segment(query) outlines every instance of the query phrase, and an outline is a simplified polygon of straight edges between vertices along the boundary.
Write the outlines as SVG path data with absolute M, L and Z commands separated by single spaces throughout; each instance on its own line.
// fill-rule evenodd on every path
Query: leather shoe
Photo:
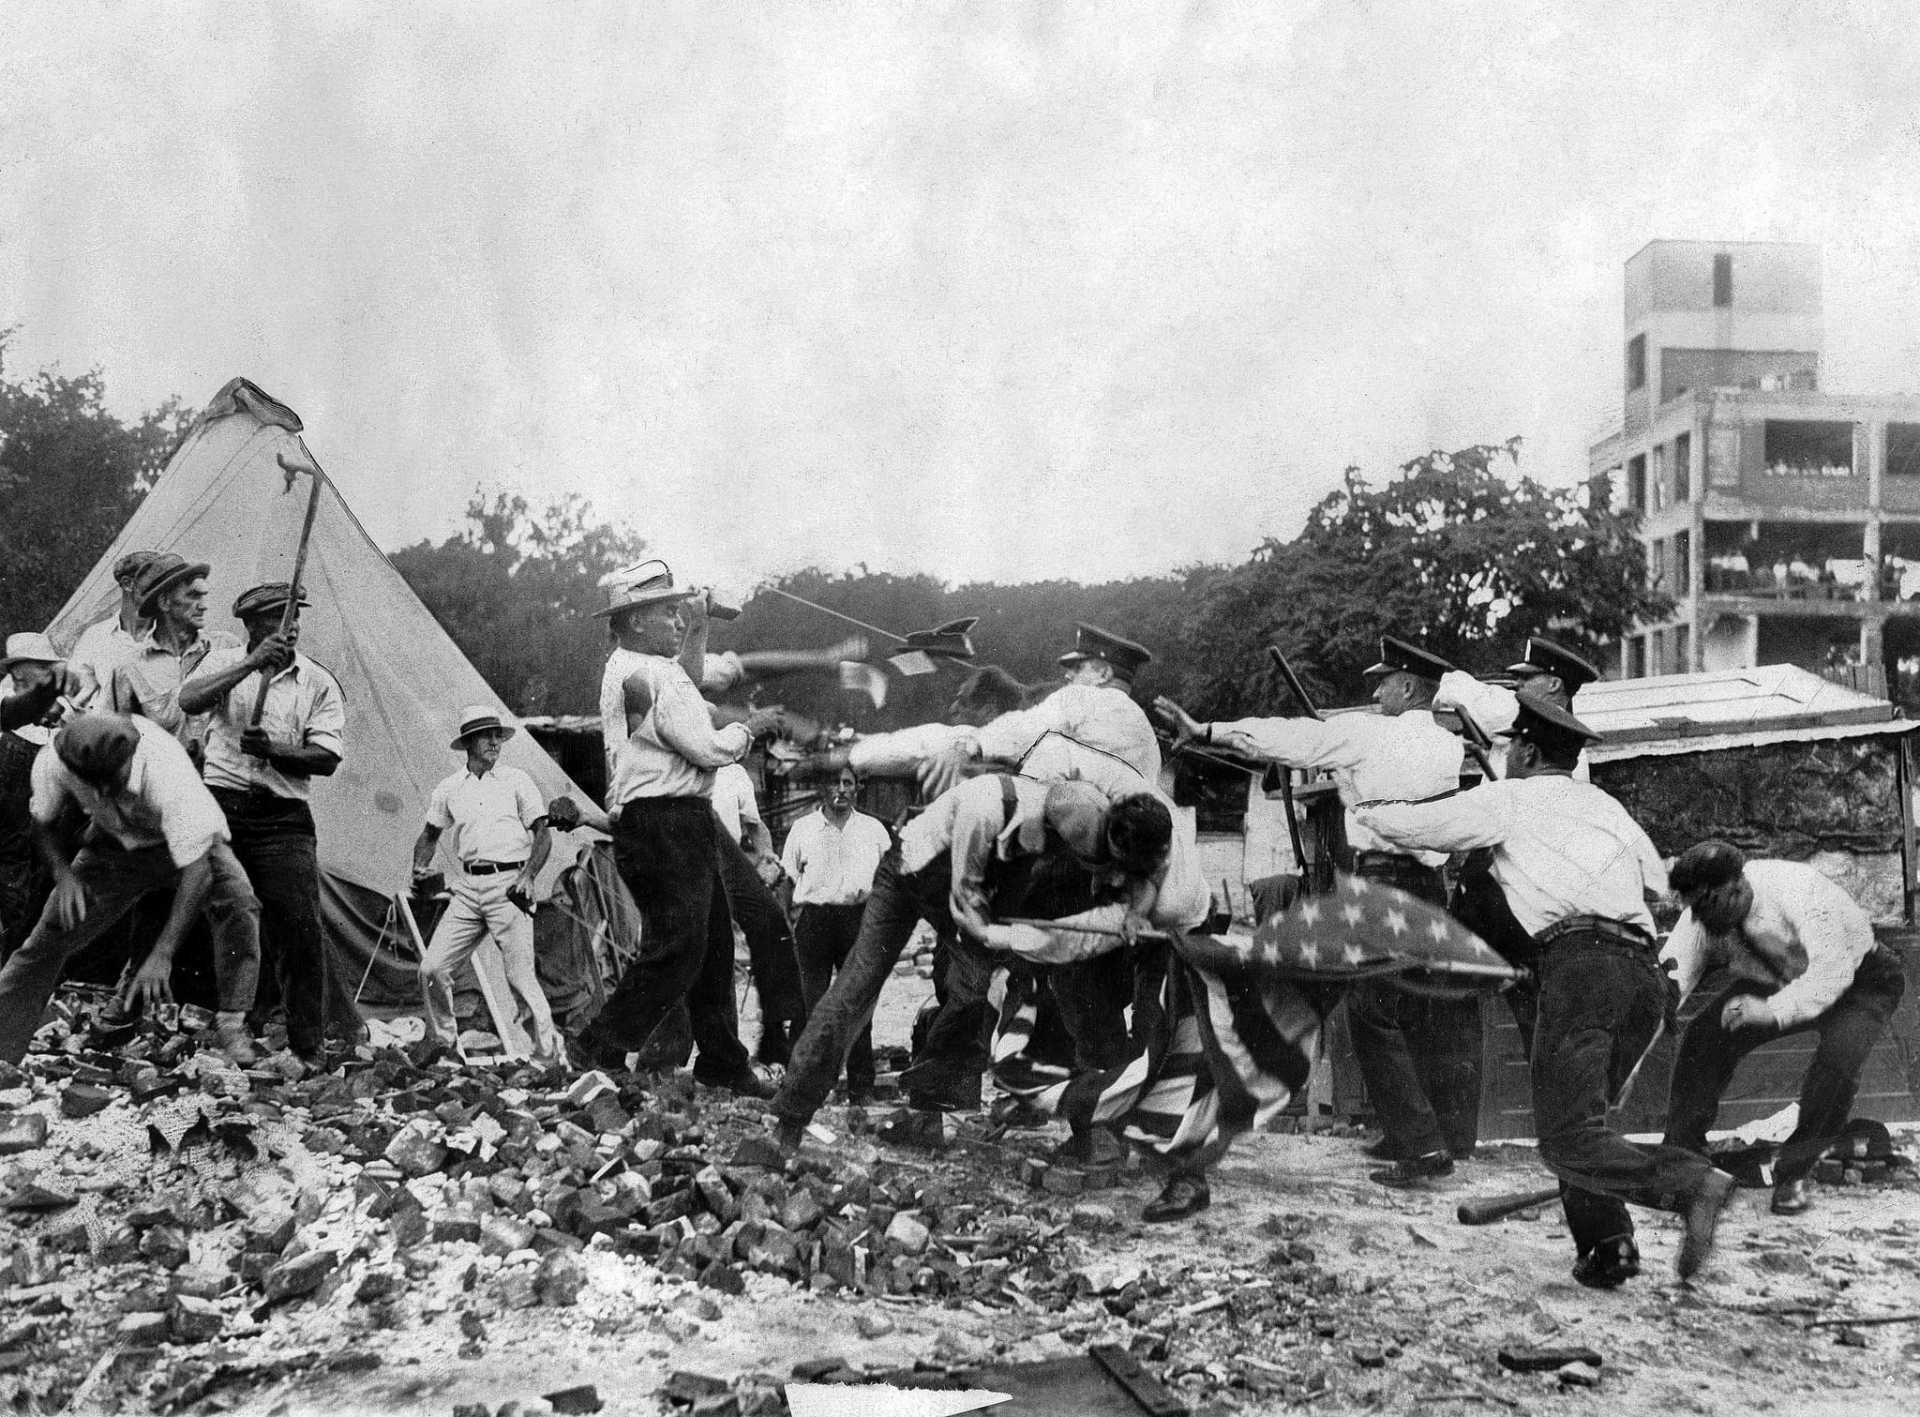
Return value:
M 1689 1198 L 1685 1212 L 1685 1232 L 1676 1260 L 1676 1274 L 1683 1280 L 1689 1279 L 1703 1267 L 1712 1250 L 1716 1227 L 1722 1211 L 1737 1186 L 1736 1178 L 1723 1171 L 1712 1169 L 1698 1184 Z
M 707 1087 L 723 1089 L 742 1097 L 761 1100 L 771 1100 L 776 1090 L 772 1083 L 749 1066 L 740 1072 L 723 1077 L 705 1078 L 695 1075 L 695 1081 Z
M 1141 1214 L 1141 1221 L 1150 1223 L 1169 1222 L 1186 1218 L 1210 1206 L 1210 1190 L 1205 1178 L 1177 1175 L 1168 1181 L 1159 1196 L 1145 1206 Z
M 1802 1178 L 1793 1180 L 1784 1180 L 1777 1182 L 1772 1192 L 1771 1209 L 1772 1214 L 1790 1216 L 1803 1214 L 1811 1208 L 1811 1199 L 1807 1180 Z
M 1397 1161 L 1390 1167 L 1370 1172 L 1369 1179 L 1384 1186 L 1400 1189 L 1413 1188 L 1423 1181 L 1452 1175 L 1454 1163 L 1448 1151 L 1440 1150 Z
M 1572 1272 L 1572 1277 L 1583 1286 L 1596 1289 L 1612 1289 L 1640 1273 L 1640 1256 L 1632 1236 L 1620 1236 L 1600 1242 L 1593 1250 L 1579 1258 Z

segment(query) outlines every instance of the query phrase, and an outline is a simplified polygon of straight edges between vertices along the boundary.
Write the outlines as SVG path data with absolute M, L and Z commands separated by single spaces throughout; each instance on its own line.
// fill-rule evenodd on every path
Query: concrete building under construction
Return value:
M 1615 672 L 1628 678 L 1793 663 L 1884 695 L 1890 664 L 1920 653 L 1920 396 L 1850 396 L 1821 390 L 1822 316 L 1820 251 L 1810 244 L 1656 241 L 1648 244 L 1626 264 L 1620 427 L 1590 448 L 1589 475 L 1608 478 L 1616 503 L 1640 511 L 1650 575 L 1676 602 L 1670 619 L 1640 626 L 1619 644 Z

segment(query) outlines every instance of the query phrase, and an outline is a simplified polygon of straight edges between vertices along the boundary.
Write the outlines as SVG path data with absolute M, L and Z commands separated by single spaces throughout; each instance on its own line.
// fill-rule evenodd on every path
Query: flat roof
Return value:
M 1575 708 L 1580 719 L 1604 737 L 1588 751 L 1593 762 L 1774 743 L 1909 733 L 1920 728 L 1920 722 L 1897 718 L 1892 703 L 1825 679 L 1798 666 L 1782 664 L 1743 669 L 1598 682 L 1581 689 Z

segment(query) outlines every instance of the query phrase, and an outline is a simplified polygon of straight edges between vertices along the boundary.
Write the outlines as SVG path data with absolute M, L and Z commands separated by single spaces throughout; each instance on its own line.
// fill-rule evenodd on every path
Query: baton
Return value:
M 1317 721 L 1323 720 L 1323 716 L 1314 705 L 1283 652 L 1277 646 L 1269 645 L 1268 652 L 1287 686 L 1308 716 Z

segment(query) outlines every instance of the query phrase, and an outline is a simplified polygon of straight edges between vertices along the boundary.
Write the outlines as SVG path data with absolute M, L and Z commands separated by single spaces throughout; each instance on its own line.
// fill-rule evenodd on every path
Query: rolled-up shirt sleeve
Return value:
M 1681 913 L 1659 954 L 1660 963 L 1673 977 L 1682 1000 L 1689 997 L 1706 971 L 1708 959 L 1707 938 L 1689 908 Z
M 715 729 L 708 707 L 683 672 L 665 675 L 653 711 L 655 726 L 662 741 L 696 767 L 711 771 L 739 760 L 747 753 L 753 739 L 745 725 L 738 723 Z
M 30 772 L 30 814 L 33 820 L 45 826 L 54 825 L 60 820 L 69 803 L 75 800 L 69 789 L 65 771 L 52 745 L 42 747 L 33 761 Z
M 344 743 L 346 716 L 343 697 L 330 675 L 319 675 L 316 679 L 310 710 L 304 730 L 304 742 L 307 746 L 321 748 L 341 759 L 345 757 Z

